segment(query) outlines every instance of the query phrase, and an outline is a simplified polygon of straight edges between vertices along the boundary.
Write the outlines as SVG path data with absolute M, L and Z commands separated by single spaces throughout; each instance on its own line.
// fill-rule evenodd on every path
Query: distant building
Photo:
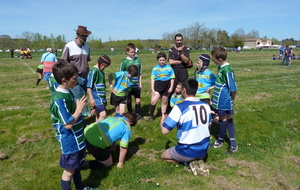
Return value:
M 251 49 L 255 49 L 265 47 L 271 47 L 273 45 L 271 40 L 269 39 L 252 38 L 251 38 L 247 39 L 245 39 L 244 42 L 244 48 Z

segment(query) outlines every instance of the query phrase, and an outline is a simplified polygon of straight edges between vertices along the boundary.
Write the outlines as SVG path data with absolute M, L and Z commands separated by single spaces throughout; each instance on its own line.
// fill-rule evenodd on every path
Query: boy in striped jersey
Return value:
M 67 189 L 68 190 L 70 189 L 71 181 L 73 179 L 76 189 L 84 189 L 85 187 L 82 183 L 81 179 L 80 166 L 85 157 L 85 141 L 83 133 L 83 122 L 82 118 L 81 113 L 83 109 L 87 104 L 87 100 L 84 95 L 80 100 L 75 101 L 74 95 L 70 92 L 70 89 L 75 87 L 78 81 L 78 70 L 74 65 L 69 63 L 64 60 L 60 59 L 53 67 L 53 74 L 55 78 L 59 85 L 56 90 L 52 95 L 50 106 L 51 119 L 56 133 L 56 137 L 60 144 L 61 149 L 62 153 L 60 160 L 60 165 L 64 170 L 61 179 L 61 186 L 63 190 Z
M 213 94 L 212 99 L 212 108 L 217 114 L 219 118 L 220 128 L 218 139 L 214 143 L 209 146 L 215 148 L 220 148 L 223 144 L 224 139 L 226 135 L 227 129 L 229 134 L 230 140 L 230 146 L 227 152 L 229 154 L 238 151 L 238 147 L 236 142 L 234 122 L 232 116 L 234 113 L 233 109 L 235 97 L 236 97 L 237 87 L 235 79 L 233 70 L 229 63 L 226 61 L 227 55 L 227 51 L 223 48 L 215 48 L 211 53 L 213 62 L 218 66 L 218 72 Z
M 93 109 L 96 113 L 96 122 L 99 121 L 103 120 L 106 116 L 106 106 L 105 108 L 106 102 L 106 91 L 105 76 L 104 72 L 105 68 L 109 66 L 111 62 L 110 58 L 106 55 L 101 55 L 98 60 L 98 62 L 95 66 L 90 69 L 87 80 L 87 93 L 89 96 L 89 100 L 90 104 Z
M 120 65 L 120 71 L 127 71 L 130 65 L 136 65 L 138 68 L 138 75 L 132 78 L 132 86 L 131 90 L 127 95 L 127 101 L 126 99 L 127 104 L 127 108 L 128 112 L 132 112 L 133 111 L 132 106 L 132 96 L 134 96 L 135 100 L 135 112 L 137 116 L 139 119 L 143 119 L 141 116 L 141 109 L 140 111 L 141 104 L 141 100 L 142 80 L 142 62 L 140 58 L 136 57 L 137 49 L 135 45 L 132 43 L 128 43 L 125 50 L 126 50 L 127 58 L 123 59 Z
M 161 158 L 166 161 L 174 163 L 189 163 L 190 168 L 194 175 L 203 175 L 207 177 L 209 176 L 209 171 L 204 164 L 203 159 L 207 154 L 208 149 L 210 140 L 210 135 L 209 128 L 211 124 L 211 110 L 209 105 L 200 100 L 195 96 L 198 86 L 197 80 L 190 78 L 183 82 L 183 86 L 182 95 L 185 101 L 174 106 L 169 115 L 163 115 L 161 121 L 161 126 L 160 126 L 162 134 L 167 134 L 173 129 L 177 126 L 177 134 L 178 144 L 175 146 L 167 149 L 161 154 Z

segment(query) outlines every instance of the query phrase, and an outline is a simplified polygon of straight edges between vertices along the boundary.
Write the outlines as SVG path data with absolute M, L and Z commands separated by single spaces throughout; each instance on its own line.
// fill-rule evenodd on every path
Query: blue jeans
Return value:
M 283 66 L 286 61 L 286 65 L 289 65 L 290 59 L 291 56 L 289 55 L 285 55 L 287 56 L 284 56 L 282 63 Z

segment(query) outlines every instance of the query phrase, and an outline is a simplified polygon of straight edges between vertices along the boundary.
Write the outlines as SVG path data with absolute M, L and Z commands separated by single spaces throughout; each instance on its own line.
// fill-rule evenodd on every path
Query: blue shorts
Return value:
M 43 77 L 44 81 L 48 81 L 50 77 L 51 73 L 52 72 L 45 72 L 44 75 L 44 79 Z
M 79 169 L 80 167 L 80 165 L 84 160 L 86 154 L 86 150 L 85 148 L 77 152 L 70 154 L 66 155 L 62 154 L 60 160 L 60 167 L 66 169 Z
M 95 109 L 95 112 L 98 113 L 102 112 L 103 111 L 107 111 L 105 106 L 103 105 L 99 105 L 97 106 L 93 106 L 93 109 Z
M 234 111 L 232 110 L 226 110 L 228 111 L 224 110 L 218 110 L 216 111 L 219 117 L 225 116 L 228 115 L 234 115 Z

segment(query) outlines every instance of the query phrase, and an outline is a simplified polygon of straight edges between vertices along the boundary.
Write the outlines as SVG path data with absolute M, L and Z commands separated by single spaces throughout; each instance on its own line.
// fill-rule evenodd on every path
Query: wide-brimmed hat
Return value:
M 89 35 L 93 32 L 87 30 L 87 27 L 83 26 L 81 26 L 79 25 L 77 30 L 75 31 L 78 33 L 82 35 Z

